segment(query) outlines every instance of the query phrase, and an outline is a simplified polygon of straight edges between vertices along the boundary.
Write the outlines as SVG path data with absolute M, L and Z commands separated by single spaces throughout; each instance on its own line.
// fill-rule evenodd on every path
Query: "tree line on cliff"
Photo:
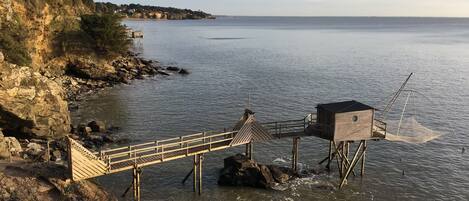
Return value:
M 122 15 L 126 17 L 135 18 L 144 18 L 165 19 L 172 20 L 195 19 L 211 19 L 216 18 L 208 13 L 201 11 L 195 11 L 188 9 L 182 9 L 170 7 L 151 6 L 147 5 L 133 4 L 129 4 L 117 5 L 112 3 L 106 2 L 95 2 L 96 7 L 95 9 L 97 13 L 114 13 Z

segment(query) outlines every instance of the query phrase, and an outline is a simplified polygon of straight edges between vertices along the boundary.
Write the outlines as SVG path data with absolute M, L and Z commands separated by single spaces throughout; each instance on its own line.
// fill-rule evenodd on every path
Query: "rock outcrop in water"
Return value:
M 290 168 L 280 167 L 272 165 L 266 165 L 260 164 L 252 160 L 248 159 L 245 155 L 239 154 L 224 159 L 224 168 L 220 172 L 218 183 L 219 185 L 234 186 L 247 186 L 260 188 L 264 188 L 268 189 L 274 187 L 278 183 L 284 183 L 293 178 L 298 176 Z

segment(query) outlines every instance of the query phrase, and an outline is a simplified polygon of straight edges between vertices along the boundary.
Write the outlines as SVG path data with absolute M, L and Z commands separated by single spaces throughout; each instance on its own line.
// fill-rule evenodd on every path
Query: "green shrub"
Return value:
M 113 14 L 103 14 L 101 15 L 94 14 L 90 15 L 81 15 L 80 27 L 83 32 L 92 40 L 98 53 L 107 54 L 105 55 L 120 54 L 126 52 L 129 48 L 131 44 L 131 40 L 127 36 L 125 28 L 121 23 L 121 17 Z
M 18 24 L 0 24 L 0 50 L 4 54 L 5 58 L 8 62 L 20 65 L 27 65 L 31 64 L 31 58 L 25 44 L 27 37 L 27 31 Z

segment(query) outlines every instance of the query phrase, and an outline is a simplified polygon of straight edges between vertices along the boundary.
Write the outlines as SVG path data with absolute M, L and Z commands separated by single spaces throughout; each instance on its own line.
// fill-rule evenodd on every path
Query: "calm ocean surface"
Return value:
M 216 20 L 188 21 L 125 21 L 128 26 L 145 31 L 145 37 L 136 44 L 145 57 L 157 60 L 166 65 L 173 65 L 188 69 L 193 73 L 188 76 L 160 76 L 105 90 L 88 98 L 73 116 L 75 122 L 85 122 L 95 117 L 122 128 L 116 135 L 129 138 L 135 143 L 233 126 L 242 113 L 249 93 L 257 119 L 263 121 L 298 119 L 315 110 L 315 104 L 354 99 L 379 108 L 383 105 L 381 101 L 395 91 L 410 72 L 415 73 L 408 86 L 425 95 L 414 95 L 407 108 L 407 115 L 414 115 L 419 122 L 432 129 L 442 132 L 443 136 L 433 141 L 419 145 L 382 141 L 370 142 L 367 157 L 366 175 L 362 178 L 351 176 L 347 186 L 341 190 L 320 187 L 338 184 L 337 170 L 329 174 L 318 175 L 292 181 L 286 190 L 280 191 L 245 188 L 219 187 L 217 183 L 218 170 L 223 166 L 223 158 L 242 151 L 242 147 L 206 154 L 204 163 L 204 193 L 200 197 L 192 193 L 191 181 L 182 186 L 181 181 L 191 167 L 191 158 L 173 161 L 144 169 L 142 183 L 143 200 L 384 200 L 469 200 L 469 151 L 462 153 L 462 147 L 469 148 L 469 19 L 431 18 L 337 18 L 307 17 L 303 18 L 277 17 L 221 17 Z M 290 165 L 291 139 L 256 144 L 254 158 L 264 163 Z M 304 168 L 314 168 L 319 161 L 327 155 L 328 142 L 317 138 L 302 138 L 300 145 L 300 162 Z M 131 183 L 131 171 L 115 175 L 104 176 L 97 180 L 119 197 Z M 392 116 L 396 117 L 402 105 L 401 99 Z M 132 199 L 129 192 L 126 199 Z

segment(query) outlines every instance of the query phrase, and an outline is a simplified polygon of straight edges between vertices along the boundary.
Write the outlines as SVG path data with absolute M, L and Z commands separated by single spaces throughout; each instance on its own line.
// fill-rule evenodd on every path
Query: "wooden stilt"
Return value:
M 140 187 L 140 179 L 141 169 L 136 165 L 134 165 L 133 172 L 133 196 L 135 201 L 140 201 L 141 196 Z
M 249 153 L 248 158 L 251 160 L 253 160 L 253 142 L 250 142 L 249 145 Z
M 203 181 L 202 172 L 203 156 L 203 154 L 198 154 L 198 158 L 199 174 L 199 179 L 198 194 L 201 195 L 202 193 L 202 185 Z
M 345 173 L 342 178 L 339 188 L 342 188 L 345 184 L 348 177 L 351 172 L 357 163 L 361 158 L 363 155 L 363 151 L 362 149 L 363 145 L 363 141 L 361 141 L 352 159 L 350 166 L 346 169 Z
M 193 170 L 193 191 L 196 192 L 197 190 L 197 166 L 198 168 L 197 163 L 197 161 L 198 155 L 194 155 L 193 168 L 194 172 Z
M 332 149 L 333 143 L 331 140 L 329 144 L 328 156 L 328 160 L 327 160 L 328 162 L 326 166 L 327 169 L 330 170 L 330 164 L 332 160 Z
M 341 161 L 341 165 L 342 175 L 346 174 L 345 173 L 346 167 L 345 163 L 346 159 L 345 158 L 346 146 L 346 142 L 342 142 L 341 144 L 342 146 Z
M 292 157 L 292 170 L 295 172 L 299 171 L 298 170 L 298 163 L 299 141 L 300 138 L 298 137 L 294 137 L 293 140 Z
M 249 158 L 250 153 L 249 155 L 250 149 L 250 143 L 248 143 L 244 146 L 246 146 L 245 151 L 245 156 Z
M 363 155 L 361 161 L 361 176 L 364 176 L 365 168 L 365 162 L 366 154 L 367 144 L 366 140 L 361 141 L 363 142 Z
M 182 184 L 185 184 L 186 180 L 193 174 L 194 170 L 195 169 L 191 169 L 187 175 L 186 175 L 182 181 Z
M 333 145 L 335 150 L 336 159 L 339 172 L 341 179 L 342 177 L 342 169 L 340 161 L 340 155 L 342 144 L 342 142 L 339 143 L 339 145 L 335 145 L 337 144 L 333 141 Z
M 338 153 L 338 157 L 340 157 L 345 165 L 344 166 L 343 170 L 345 171 L 345 169 L 346 169 L 350 166 L 350 162 L 348 158 L 348 155 L 344 155 L 344 153 L 339 151 Z M 352 170 L 352 174 L 355 176 L 356 175 L 354 170 Z

